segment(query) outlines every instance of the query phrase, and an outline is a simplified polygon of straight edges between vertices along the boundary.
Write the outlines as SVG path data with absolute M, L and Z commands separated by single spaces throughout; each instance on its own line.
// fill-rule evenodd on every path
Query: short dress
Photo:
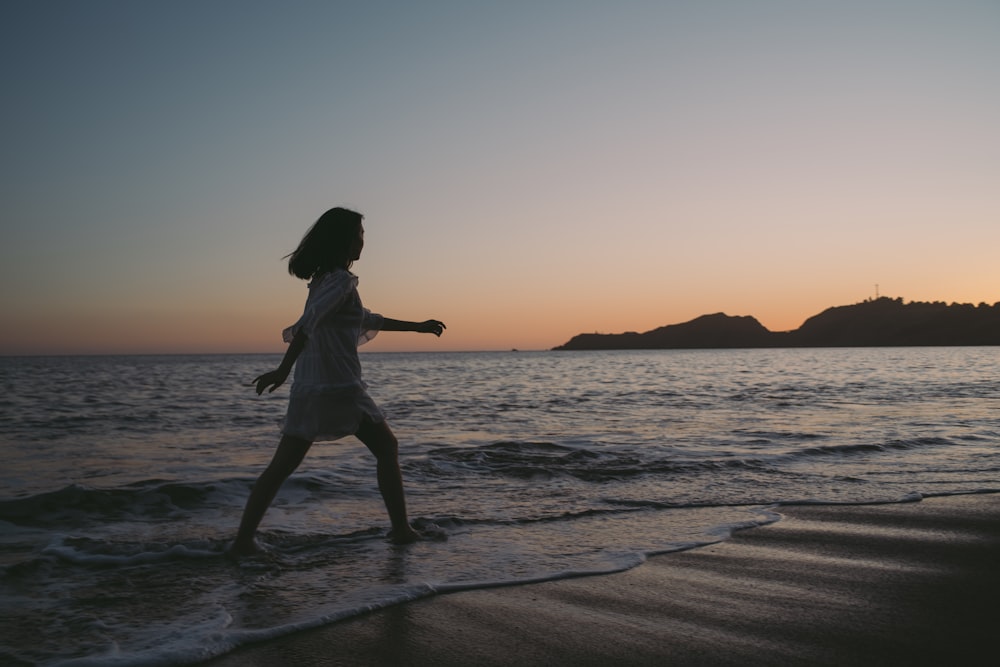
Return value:
M 375 337 L 383 324 L 383 317 L 364 308 L 357 291 L 358 278 L 347 270 L 340 269 L 316 276 L 309 285 L 309 292 L 302 315 L 297 322 L 283 331 L 283 339 L 289 343 L 300 330 L 308 338 L 297 360 L 282 434 L 312 441 L 329 441 L 355 434 L 363 420 L 382 422 L 385 416 L 369 395 L 362 377 L 357 348 Z

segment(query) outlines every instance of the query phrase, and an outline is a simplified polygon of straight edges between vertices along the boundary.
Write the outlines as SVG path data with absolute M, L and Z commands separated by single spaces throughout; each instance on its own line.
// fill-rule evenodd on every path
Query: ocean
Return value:
M 0 664 L 135 665 L 191 664 L 256 642 L 436 593 L 619 571 L 640 565 L 650 555 L 694 548 L 726 539 L 732 532 L 777 521 L 781 505 L 805 503 L 900 503 L 928 496 L 1000 491 L 1000 347 L 566 352 L 362 353 L 366 379 L 401 443 L 400 455 L 411 519 L 436 538 L 397 547 L 383 537 L 390 526 L 376 487 L 374 460 L 356 439 L 317 444 L 281 491 L 261 526 L 260 538 L 271 554 L 235 564 L 223 557 L 253 481 L 272 456 L 287 400 L 287 386 L 258 398 L 248 382 L 278 364 L 279 355 L 0 357 L 0 454 Z

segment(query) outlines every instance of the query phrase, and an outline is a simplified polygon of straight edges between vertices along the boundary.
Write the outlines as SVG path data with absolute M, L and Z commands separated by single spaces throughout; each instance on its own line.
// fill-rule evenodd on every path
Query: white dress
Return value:
M 383 317 L 364 308 L 357 291 L 358 278 L 347 270 L 339 269 L 315 277 L 309 285 L 309 292 L 302 315 L 296 323 L 283 331 L 283 339 L 289 343 L 300 330 L 304 331 L 307 341 L 296 362 L 283 434 L 311 441 L 334 440 L 356 433 L 362 421 L 368 419 L 377 423 L 384 420 L 384 415 L 368 394 L 366 385 L 362 379 L 357 347 L 374 338 L 383 324 Z

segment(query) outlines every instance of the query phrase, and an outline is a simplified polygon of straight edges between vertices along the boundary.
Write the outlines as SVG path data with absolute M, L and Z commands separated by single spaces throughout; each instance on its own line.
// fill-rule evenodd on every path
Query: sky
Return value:
M 365 214 L 366 250 L 354 267 L 367 308 L 406 321 L 439 318 L 449 326 L 443 337 L 386 331 L 363 349 L 375 351 L 549 349 L 579 333 L 644 331 L 714 312 L 753 316 L 772 331 L 790 330 L 828 307 L 857 303 L 878 294 L 906 301 L 1000 302 L 1000 3 L 995 0 L 701 0 L 697 2 L 556 0 L 347 2 L 191 0 L 6 0 L 0 4 L 0 226 L 0 354 L 281 352 L 281 329 L 299 318 L 306 284 L 288 275 L 284 258 L 323 211 L 337 205 Z

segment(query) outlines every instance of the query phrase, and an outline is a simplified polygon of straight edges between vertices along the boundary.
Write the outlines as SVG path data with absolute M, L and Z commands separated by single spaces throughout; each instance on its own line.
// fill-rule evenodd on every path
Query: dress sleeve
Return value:
M 384 321 L 384 317 L 380 314 L 373 313 L 364 307 L 360 330 L 357 345 L 360 346 L 374 339 L 382 328 Z
M 337 271 L 321 276 L 316 283 L 310 285 L 310 292 L 305 305 L 304 312 L 297 322 L 283 331 L 282 335 L 284 342 L 289 343 L 299 331 L 304 331 L 307 336 L 311 336 L 317 325 L 326 315 L 342 306 L 345 301 L 357 284 L 357 278 L 346 271 Z

